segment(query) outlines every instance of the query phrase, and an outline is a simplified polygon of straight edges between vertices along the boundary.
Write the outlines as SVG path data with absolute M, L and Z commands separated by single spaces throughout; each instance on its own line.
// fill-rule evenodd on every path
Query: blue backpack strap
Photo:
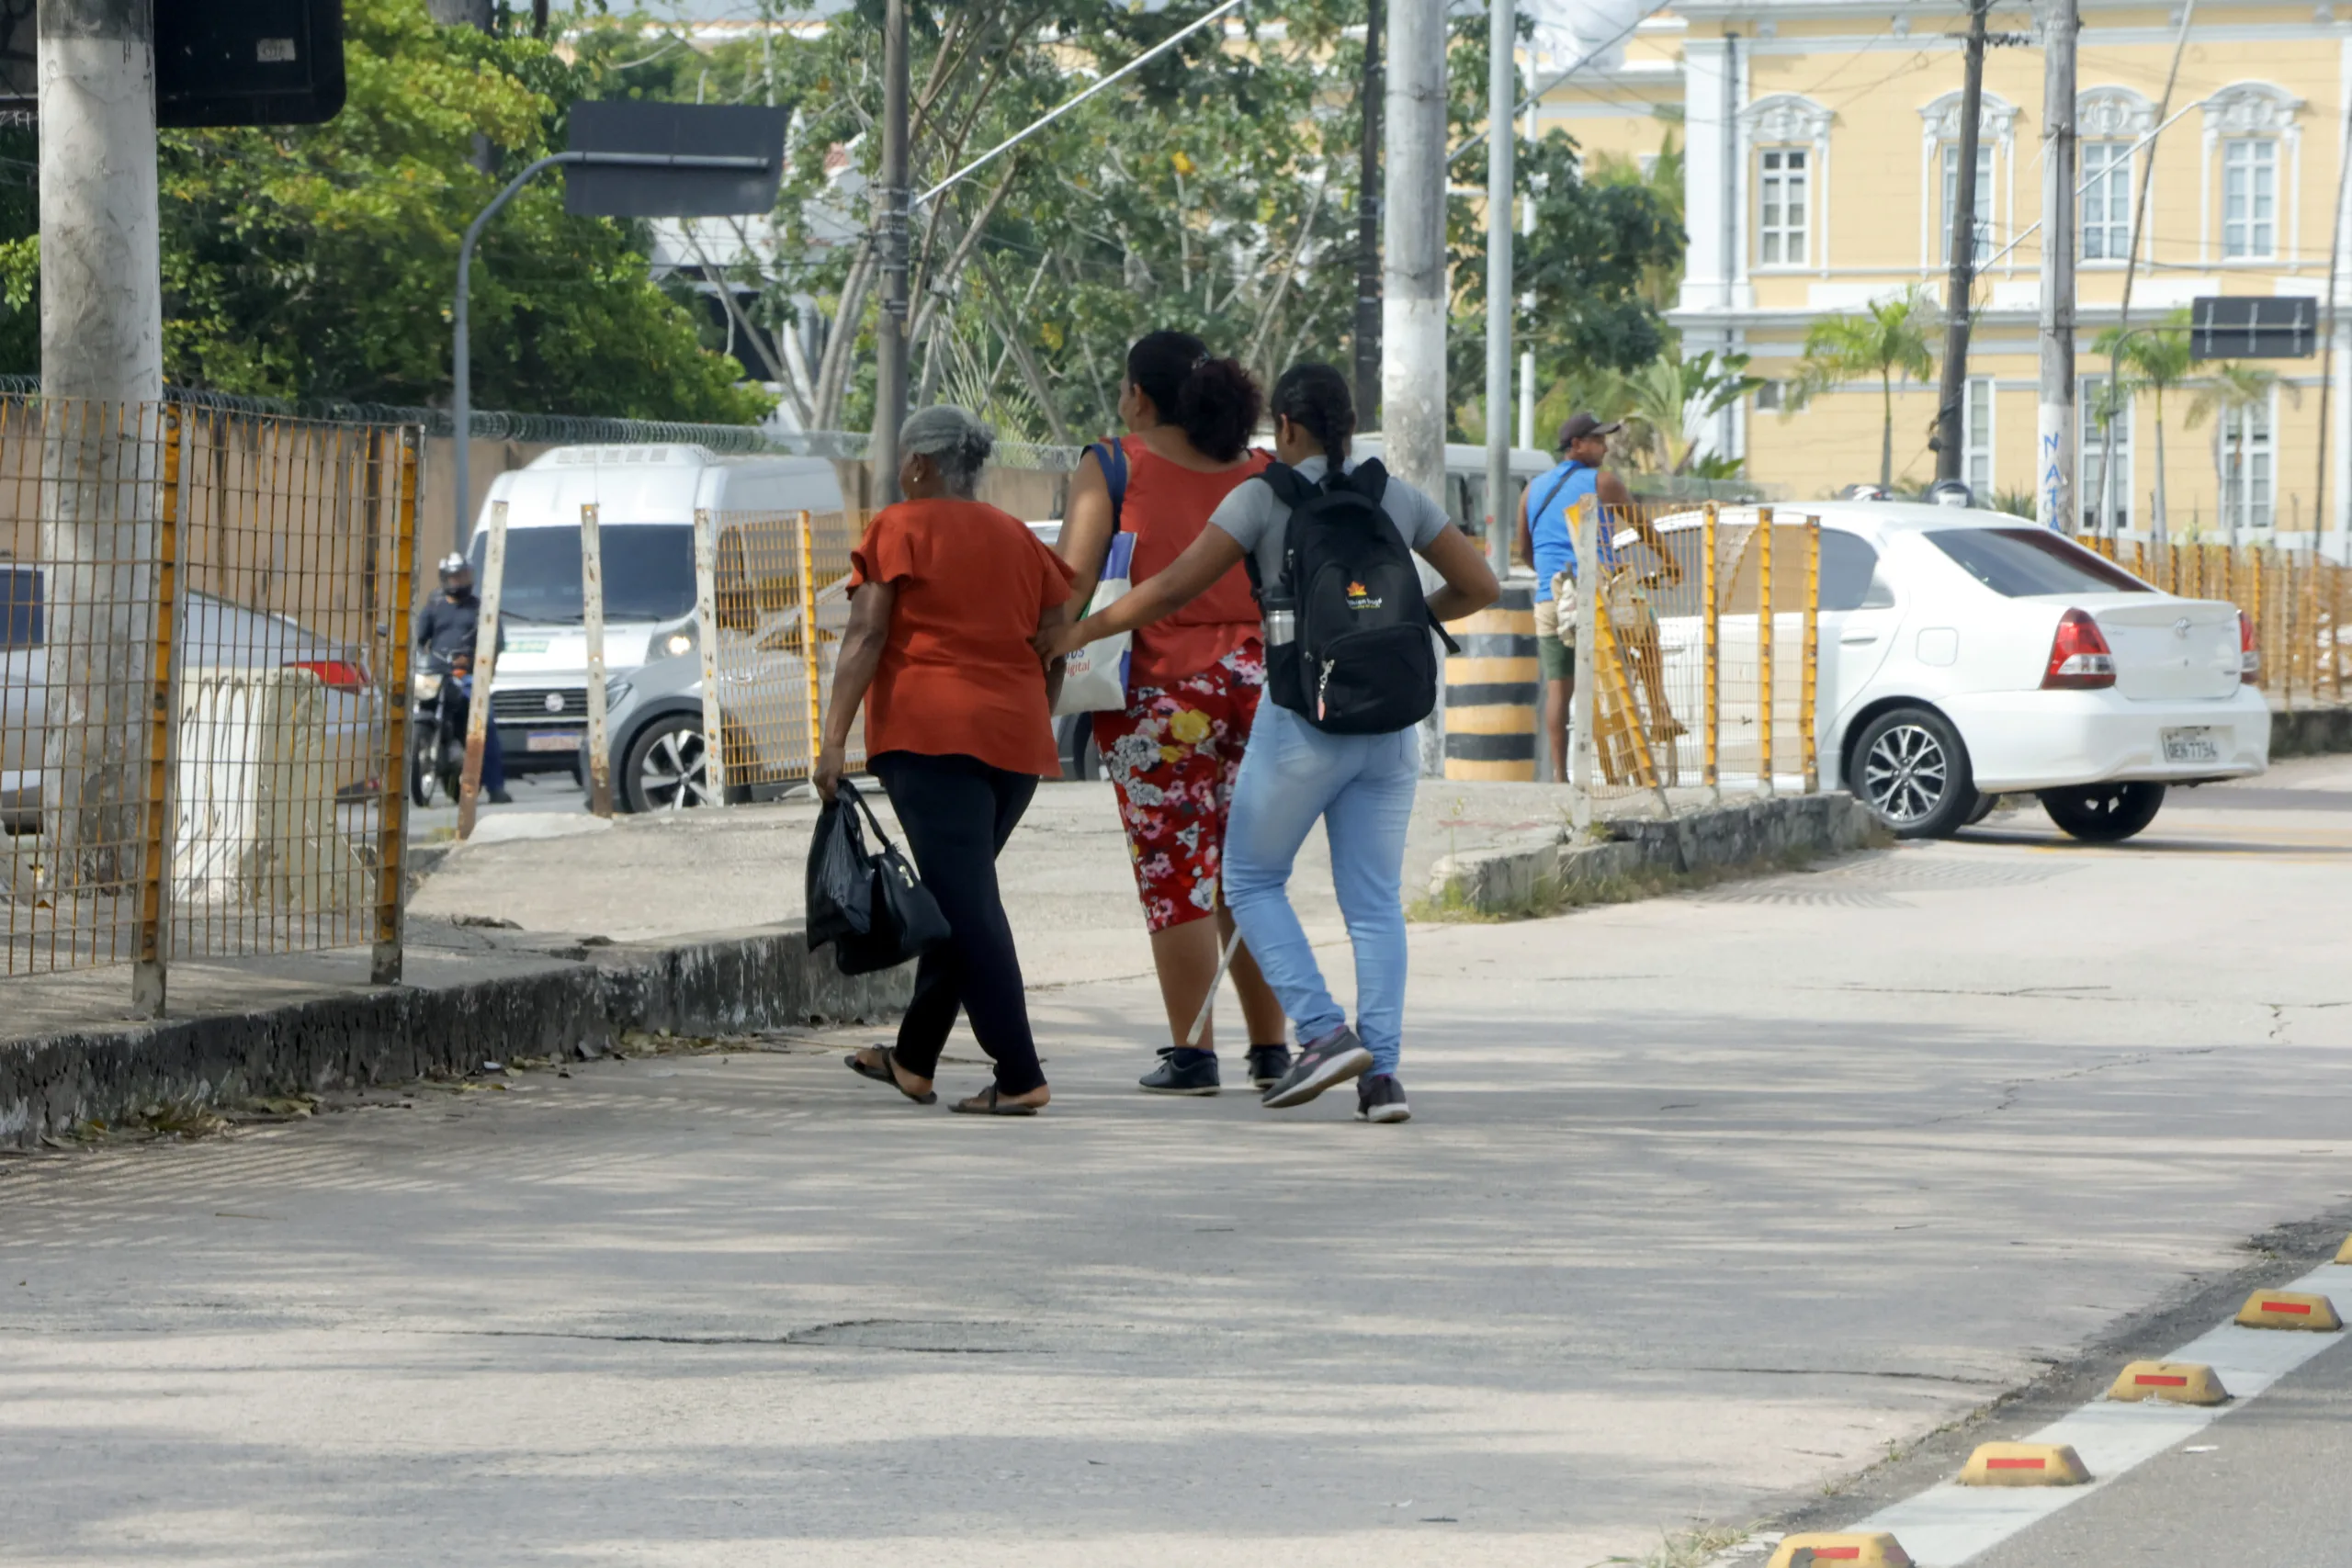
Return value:
M 1121 530 L 1124 498 L 1128 485 L 1129 468 L 1123 440 L 1105 440 L 1090 445 L 1084 451 L 1093 454 L 1103 474 L 1113 509 L 1114 532 Z

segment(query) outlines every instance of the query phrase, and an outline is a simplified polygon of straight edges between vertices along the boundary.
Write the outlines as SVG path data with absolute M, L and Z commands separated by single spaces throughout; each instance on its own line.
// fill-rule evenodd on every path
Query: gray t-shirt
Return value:
M 1292 508 L 1276 497 L 1269 484 L 1254 478 L 1230 491 L 1209 518 L 1210 525 L 1223 530 L 1256 557 L 1260 580 L 1271 589 L 1283 576 L 1285 525 Z M 1391 475 L 1385 491 L 1381 506 L 1410 548 L 1419 551 L 1434 542 L 1450 522 L 1442 509 L 1424 492 Z M 1295 465 L 1295 472 L 1309 482 L 1319 482 L 1328 469 L 1326 458 L 1314 456 Z M 1351 460 L 1342 471 L 1352 472 L 1358 464 Z

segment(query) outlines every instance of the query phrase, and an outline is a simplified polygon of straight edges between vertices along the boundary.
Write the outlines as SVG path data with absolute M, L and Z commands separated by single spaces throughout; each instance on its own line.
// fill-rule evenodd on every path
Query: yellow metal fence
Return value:
M 698 620 L 713 633 L 703 637 L 705 736 L 718 735 L 713 785 L 736 797 L 767 795 L 809 777 L 820 741 L 823 705 L 829 700 L 839 644 L 848 621 L 851 554 L 868 519 L 863 512 L 713 513 L 697 516 Z M 863 761 L 863 730 L 853 728 L 849 761 L 853 768 Z
M 1597 810 L 1678 812 L 1736 796 L 1816 792 L 1822 785 L 1817 730 L 1822 535 L 1817 518 L 1787 509 L 1723 506 L 1711 502 L 1600 508 L 1598 537 L 1605 539 L 1590 629 L 1591 795 Z
M 12 976 L 133 962 L 136 999 L 159 1010 L 170 958 L 243 956 L 375 943 L 377 976 L 397 976 L 401 937 L 401 773 L 418 433 L 413 428 L 288 420 L 175 405 L 118 406 L 17 396 L 0 398 L 0 818 L 7 858 L 0 972 Z
M 2253 621 L 2262 690 L 2284 705 L 2343 703 L 2352 663 L 2352 636 L 2346 632 L 2346 616 L 2352 612 L 2352 570 L 2309 547 L 2283 549 L 2273 547 L 2086 538 L 2083 542 L 2154 586 L 2184 597 L 2219 599 L 2234 604 Z

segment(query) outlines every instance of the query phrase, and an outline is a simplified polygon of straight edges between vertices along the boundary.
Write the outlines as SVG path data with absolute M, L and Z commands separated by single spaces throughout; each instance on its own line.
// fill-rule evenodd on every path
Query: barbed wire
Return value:
M 763 427 L 596 416 L 476 410 L 469 420 L 473 438 L 548 446 L 591 445 L 691 444 L 727 456 L 776 453 L 855 462 L 870 461 L 872 444 L 869 433 L 833 431 L 779 432 Z M 428 437 L 453 437 L 456 426 L 449 411 L 413 405 L 327 399 L 281 399 L 166 384 L 164 400 L 190 408 L 264 418 L 295 418 L 329 423 L 418 425 Z M 1080 448 L 999 440 L 993 460 L 1001 466 L 1060 473 L 1075 470 Z M 0 373 L 0 396 L 38 397 L 43 389 L 38 376 Z

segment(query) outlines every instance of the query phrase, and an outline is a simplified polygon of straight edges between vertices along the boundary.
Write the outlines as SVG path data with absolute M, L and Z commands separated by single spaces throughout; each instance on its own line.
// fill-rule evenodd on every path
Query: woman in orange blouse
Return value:
M 842 641 L 814 783 L 828 802 L 839 787 L 849 726 L 863 703 L 869 771 L 884 784 L 920 874 L 950 923 L 951 939 L 918 960 L 915 990 L 894 1045 L 854 1053 L 850 1066 L 924 1105 L 936 1101 L 932 1077 L 960 1008 L 996 1068 L 993 1085 L 951 1108 L 975 1114 L 1032 1115 L 1050 1099 L 1032 1036 L 1017 954 L 1001 898 L 994 862 L 1032 799 L 1040 775 L 1059 772 L 1050 717 L 1049 675 L 1030 646 L 1038 630 L 1068 623 L 1070 572 L 1020 520 L 973 497 L 993 438 L 974 414 L 960 408 L 936 405 L 912 414 L 899 436 L 901 502 L 876 514 L 854 555 L 851 622 Z

